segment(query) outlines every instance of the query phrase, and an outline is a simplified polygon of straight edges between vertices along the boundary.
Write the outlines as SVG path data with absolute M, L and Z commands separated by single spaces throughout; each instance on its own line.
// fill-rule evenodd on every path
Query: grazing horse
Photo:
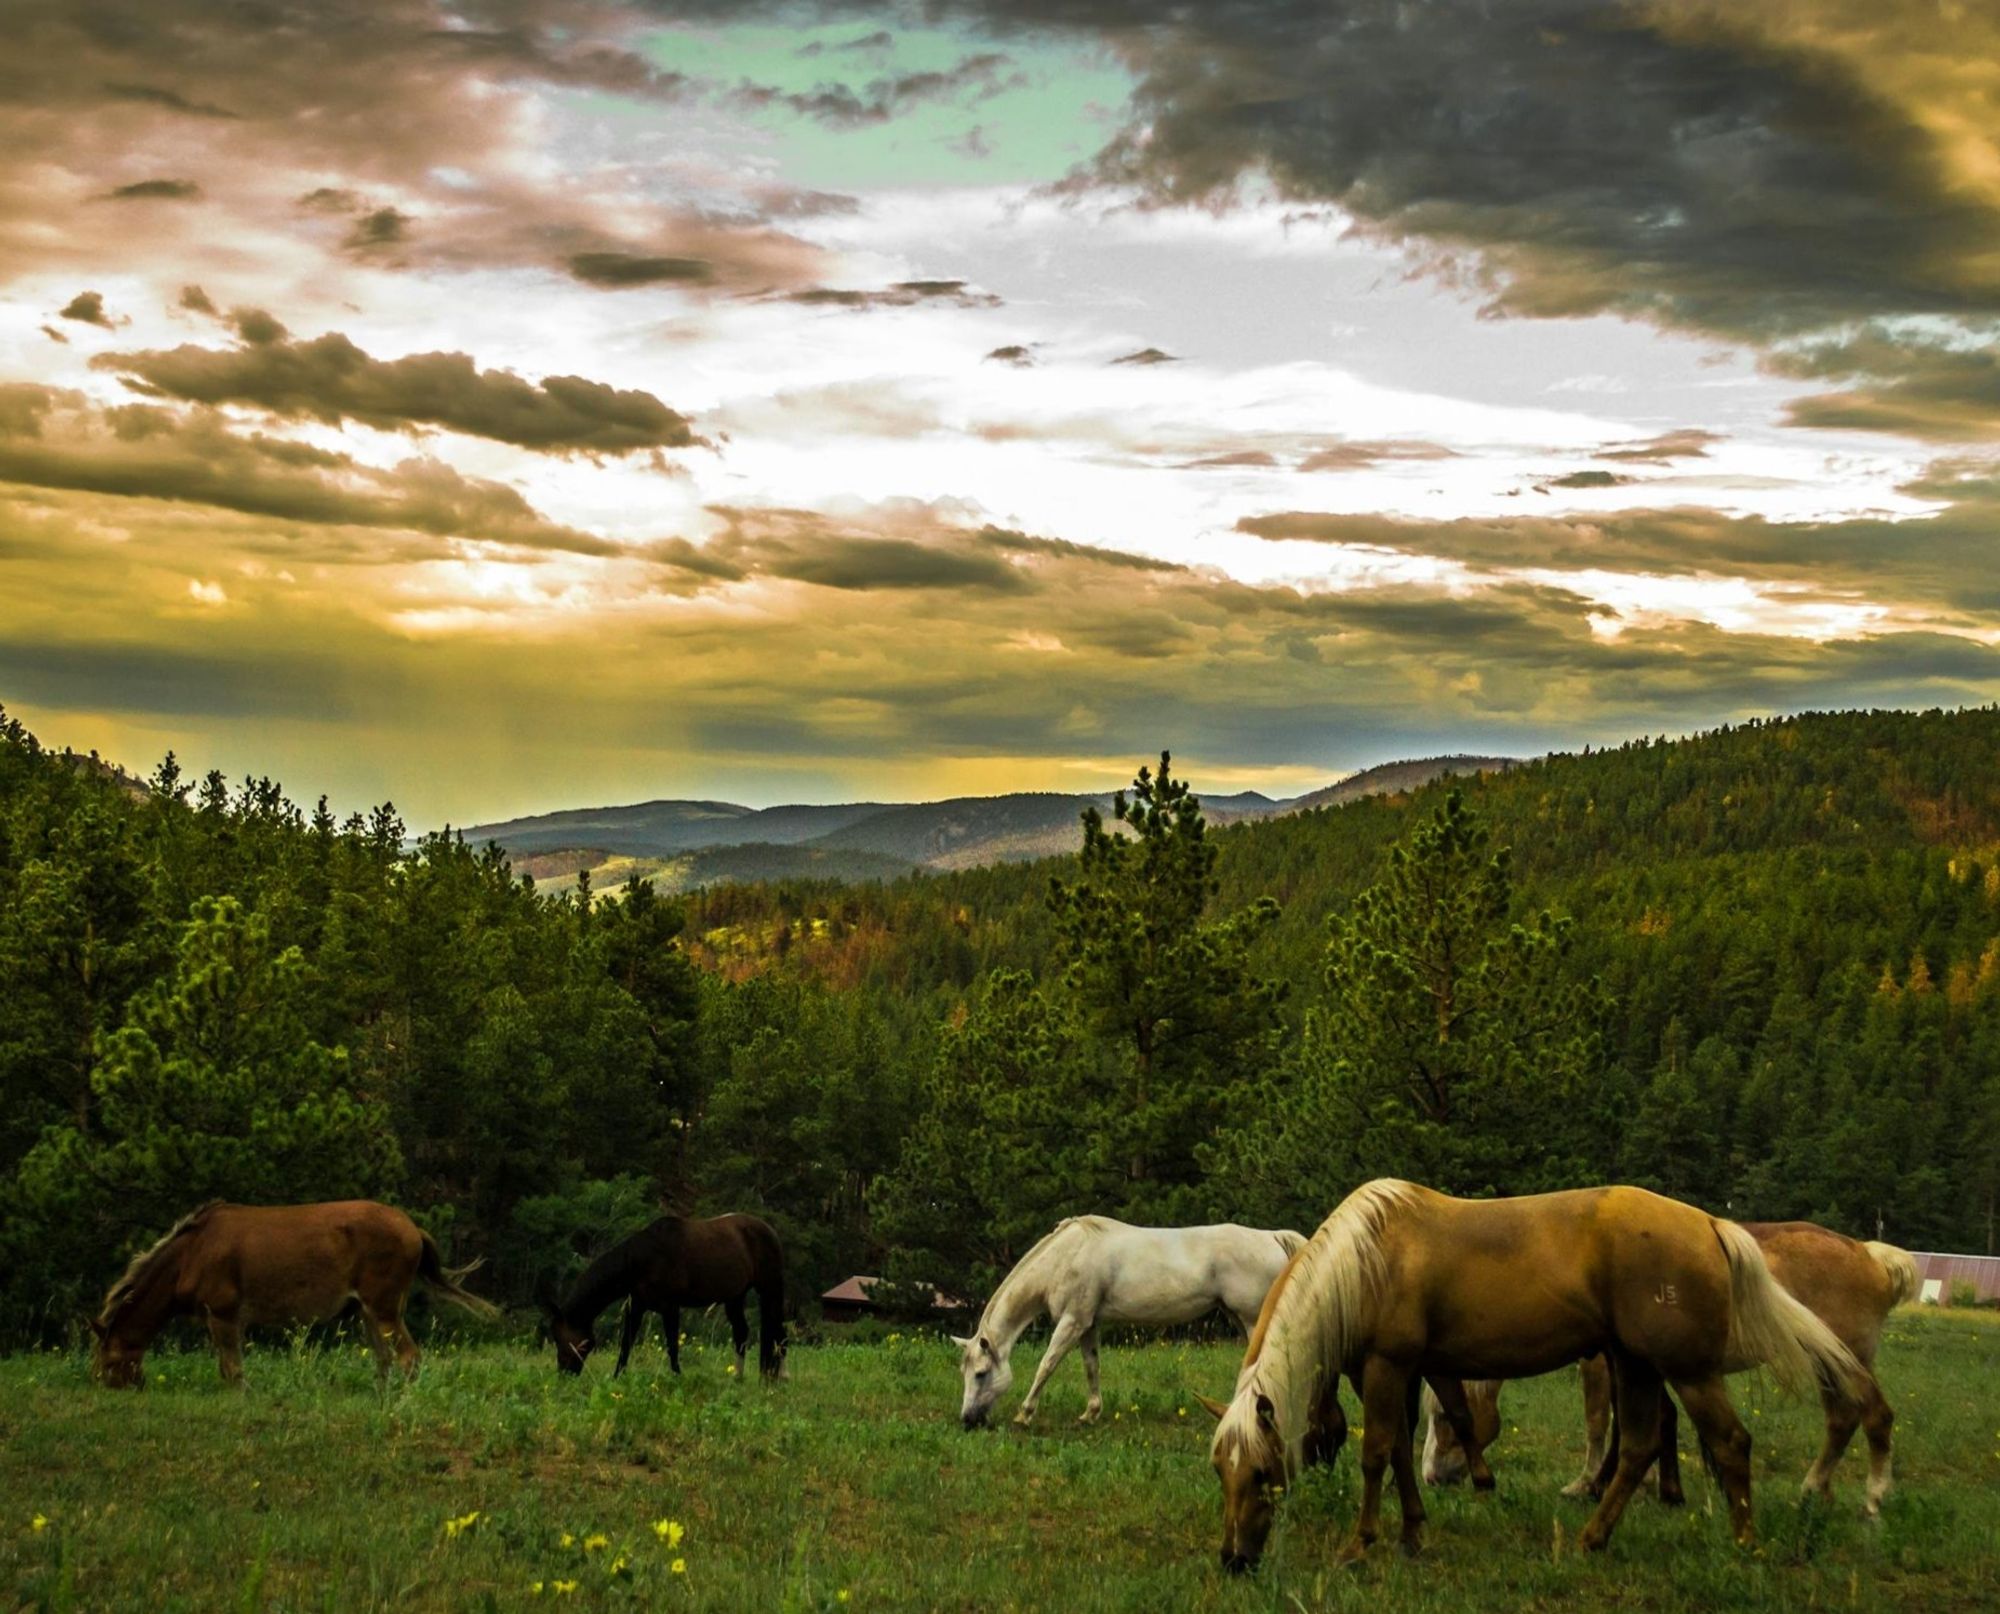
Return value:
M 143 1381 L 142 1358 L 147 1346 L 173 1316 L 194 1314 L 205 1317 L 225 1382 L 242 1383 L 241 1332 L 246 1323 L 292 1324 L 327 1320 L 357 1299 L 366 1318 L 380 1378 L 397 1359 L 406 1377 L 414 1374 L 420 1353 L 402 1318 L 412 1281 L 421 1275 L 438 1296 L 488 1318 L 496 1308 L 460 1287 L 460 1280 L 478 1264 L 446 1270 L 433 1240 L 398 1209 L 363 1200 L 269 1207 L 209 1202 L 181 1219 L 156 1244 L 133 1259 L 89 1324 L 94 1335 L 93 1374 L 107 1388 L 138 1387 Z
M 1891 1486 L 1893 1414 L 1873 1370 L 1882 1327 L 1889 1311 L 1915 1296 L 1918 1270 L 1908 1253 L 1884 1243 L 1858 1241 L 1808 1222 L 1742 1223 L 1759 1244 L 1776 1280 L 1827 1324 L 1865 1369 L 1857 1401 L 1822 1384 L 1826 1442 L 1802 1483 L 1804 1494 L 1830 1495 L 1834 1471 L 1858 1427 L 1865 1430 L 1870 1449 L 1870 1475 L 1863 1512 L 1875 1518 Z M 1587 1446 L 1580 1476 L 1563 1489 L 1565 1496 L 1600 1496 L 1617 1456 L 1611 1445 L 1613 1388 L 1610 1367 L 1601 1356 L 1581 1362 Z M 1424 1475 L 1429 1484 L 1448 1484 L 1464 1476 L 1463 1452 L 1452 1430 L 1433 1416 L 1425 1444 Z M 1674 1408 L 1664 1400 L 1659 1462 L 1660 1499 L 1672 1505 L 1682 1501 Z M 1486 1416 L 1497 1431 L 1500 1381 L 1466 1387 L 1477 1416 Z
M 759 1304 L 760 1370 L 766 1378 L 781 1377 L 784 1349 L 783 1251 L 774 1229 L 756 1216 L 731 1213 L 702 1221 L 669 1214 L 613 1246 L 589 1265 L 560 1304 L 544 1303 L 561 1371 L 576 1375 L 595 1346 L 594 1321 L 610 1304 L 629 1296 L 615 1376 L 623 1373 L 647 1312 L 658 1312 L 663 1320 L 672 1372 L 680 1373 L 680 1307 L 723 1303 L 731 1324 L 739 1374 L 743 1373 L 749 1332 L 744 1299 L 754 1290 Z
M 1357 1561 L 1377 1537 L 1383 1472 L 1393 1464 L 1401 1504 L 1404 1550 L 1415 1553 L 1424 1517 L 1411 1446 L 1416 1376 L 1468 1379 L 1532 1376 L 1603 1351 L 1613 1358 L 1626 1444 L 1616 1473 L 1579 1539 L 1586 1550 L 1603 1547 L 1658 1446 L 1662 1384 L 1672 1384 L 1715 1455 L 1739 1543 L 1751 1539 L 1749 1435 L 1729 1403 L 1722 1379 L 1728 1371 L 1763 1362 L 1790 1388 L 1828 1377 L 1852 1392 L 1862 1369 L 1830 1329 L 1775 1282 L 1753 1238 L 1734 1224 L 1637 1188 L 1612 1187 L 1488 1201 L 1457 1200 L 1408 1183 L 1381 1180 L 1357 1188 L 1323 1223 L 1269 1296 L 1210 1450 L 1225 1500 L 1222 1563 L 1235 1572 L 1255 1564 L 1273 1521 L 1274 1495 L 1303 1465 L 1305 1440 L 1334 1379 L 1345 1374 L 1361 1397 L 1363 1497 L 1355 1536 L 1341 1558 Z
M 1104 1323 L 1167 1326 L 1194 1321 L 1219 1306 L 1232 1314 L 1248 1334 L 1275 1278 L 1306 1240 L 1297 1232 L 1263 1230 L 1228 1224 L 1175 1229 L 1136 1227 L 1101 1215 L 1069 1217 L 1034 1245 L 1006 1276 L 987 1304 L 973 1335 L 953 1340 L 961 1350 L 963 1390 L 960 1418 L 967 1430 L 981 1426 L 1012 1383 L 1011 1353 L 1022 1332 L 1045 1314 L 1055 1321 L 1052 1337 L 1014 1421 L 1023 1426 L 1033 1421 L 1045 1383 L 1070 1350 L 1081 1348 L 1088 1384 L 1088 1401 L 1080 1422 L 1094 1422 L 1101 1414 L 1097 1328 Z

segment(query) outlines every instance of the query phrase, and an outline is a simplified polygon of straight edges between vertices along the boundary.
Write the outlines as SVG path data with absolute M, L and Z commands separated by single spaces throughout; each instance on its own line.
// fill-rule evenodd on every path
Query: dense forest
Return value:
M 1546 759 L 1479 779 L 1217 830 L 1163 757 L 1071 857 L 866 884 L 719 885 L 669 901 L 646 884 L 542 896 L 497 853 L 440 833 L 410 842 L 392 807 L 340 821 L 264 780 L 187 779 L 170 755 L 144 785 L 97 760 L 49 750 L 0 712 L 0 1326 L 13 1342 L 67 1337 L 130 1252 L 205 1197 L 272 1202 L 368 1194 L 403 1203 L 459 1257 L 484 1256 L 487 1292 L 523 1303 L 660 1207 L 757 1210 L 785 1235 L 801 1298 L 859 1270 L 977 1294 L 1059 1216 L 1094 1209 L 1142 1220 L 1242 1219 L 1309 1229 L 1355 1181 L 1389 1172 L 1479 1194 L 1634 1180 L 1744 1218 L 1804 1216 L 1913 1247 L 1994 1250 L 2000 1182 L 2000 711 L 1813 715 Z

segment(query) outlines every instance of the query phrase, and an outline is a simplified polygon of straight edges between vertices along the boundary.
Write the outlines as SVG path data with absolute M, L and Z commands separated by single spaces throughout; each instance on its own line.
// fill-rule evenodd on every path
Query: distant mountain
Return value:
M 1081 845 L 1080 814 L 1092 805 L 1109 818 L 1114 794 L 1019 793 L 912 804 L 787 805 L 756 809 L 725 802 L 662 800 L 617 807 L 574 809 L 471 827 L 463 833 L 471 844 L 499 843 L 543 889 L 568 889 L 585 868 L 599 889 L 637 872 L 675 890 L 718 882 L 798 878 L 887 879 L 918 869 L 952 869 L 1062 855 Z M 1377 794 L 1410 790 L 1445 774 L 1493 771 L 1513 765 L 1510 758 L 1451 756 L 1382 765 L 1291 801 L 1277 801 L 1256 791 L 1202 798 L 1204 812 L 1216 824 L 1275 816 Z
M 1458 754 L 1448 756 L 1383 764 L 1362 771 L 1336 783 L 1283 804 L 1282 811 L 1289 813 L 1339 805 L 1370 796 L 1410 792 L 1445 776 L 1504 771 L 1518 765 L 1520 759 Z

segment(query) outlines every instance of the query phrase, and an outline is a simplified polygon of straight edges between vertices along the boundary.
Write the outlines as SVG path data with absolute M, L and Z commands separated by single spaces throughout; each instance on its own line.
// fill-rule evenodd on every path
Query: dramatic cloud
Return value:
M 103 355 L 94 363 L 138 380 L 152 394 L 208 404 L 236 403 L 257 407 L 284 419 L 353 420 L 388 431 L 430 425 L 544 452 L 628 453 L 636 450 L 687 447 L 699 442 L 685 417 L 644 391 L 616 389 L 581 377 L 552 375 L 534 384 L 508 372 L 479 370 L 466 353 L 426 353 L 389 361 L 374 359 L 337 332 L 304 342 L 288 340 L 283 327 L 262 310 L 240 310 L 231 318 L 248 345 L 235 351 L 189 346 L 163 351 Z
M 1020 79 L 1003 71 L 1012 65 L 1010 57 L 997 51 L 968 56 L 949 69 L 914 72 L 875 80 L 858 90 L 844 83 L 824 83 L 807 92 L 789 91 L 771 85 L 743 82 L 727 95 L 727 102 L 736 108 L 757 111 L 779 107 L 839 129 L 886 123 L 923 104 L 955 101 L 969 92 L 973 102 L 992 96 Z
M 1772 362 L 1782 374 L 1805 379 L 1865 377 L 1863 383 L 1849 390 L 1806 397 L 1791 404 L 1786 412 L 1794 423 L 1805 426 L 1895 433 L 1940 442 L 1972 442 L 2000 437 L 2000 326 L 1976 346 L 1955 346 L 1919 338 L 1902 340 L 1878 326 L 1840 340 L 1783 353 Z
M 1156 347 L 1149 346 L 1117 357 L 1110 361 L 1115 366 L 1149 366 L 1179 362 L 1178 356 L 1166 352 Z

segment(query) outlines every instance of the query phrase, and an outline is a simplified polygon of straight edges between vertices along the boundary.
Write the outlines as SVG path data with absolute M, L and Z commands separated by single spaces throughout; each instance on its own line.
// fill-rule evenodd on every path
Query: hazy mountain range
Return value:
M 662 800 L 622 806 L 574 809 L 475 826 L 462 832 L 470 844 L 498 843 L 543 890 L 565 889 L 587 868 L 598 887 L 639 872 L 674 890 L 729 880 L 748 881 L 794 877 L 860 879 L 893 878 L 921 868 L 941 870 L 1070 853 L 1081 843 L 1080 813 L 1091 804 L 1110 817 L 1113 794 L 1021 793 L 911 804 L 783 805 L 759 809 L 718 801 Z M 1453 755 L 1383 764 L 1296 798 L 1278 801 L 1256 792 L 1200 798 L 1211 824 L 1272 817 L 1414 788 L 1442 775 L 1504 769 L 1516 758 Z

